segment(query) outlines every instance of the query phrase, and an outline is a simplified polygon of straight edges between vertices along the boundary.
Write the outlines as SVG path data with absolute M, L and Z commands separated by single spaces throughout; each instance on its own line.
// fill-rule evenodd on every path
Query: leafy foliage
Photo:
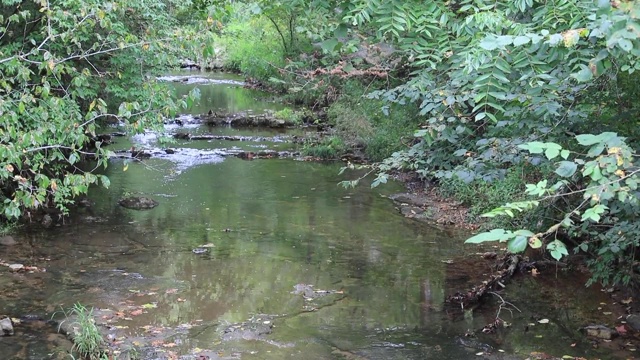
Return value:
M 8 219 L 15 219 L 27 212 L 44 207 L 57 207 L 63 212 L 75 196 L 86 192 L 91 184 L 109 185 L 108 178 L 92 173 L 98 166 L 106 166 L 108 155 L 101 138 L 97 137 L 98 121 L 116 122 L 129 131 L 140 131 L 175 111 L 179 104 L 172 102 L 168 91 L 147 77 L 169 59 L 158 52 L 169 44 L 162 39 L 170 35 L 169 28 L 174 22 L 166 11 L 179 5 L 172 0 L 149 3 L 141 1 L 119 1 L 107 2 L 90 0 L 44 1 L 39 2 L 2 0 L 0 10 L 0 121 L 0 197 L 2 214 Z M 84 160 L 93 160 L 96 164 L 87 170 L 79 164 Z
M 416 106 L 424 118 L 420 128 L 415 132 L 416 142 L 377 165 L 378 179 L 386 179 L 389 172 L 400 169 L 414 171 L 425 178 L 459 179 L 467 183 L 496 181 L 507 177 L 515 166 L 529 165 L 553 168 L 552 172 L 536 174 L 534 184 L 526 185 L 526 192 L 533 200 L 518 199 L 490 211 L 487 216 L 506 215 L 510 217 L 536 208 L 536 215 L 527 226 L 544 229 L 526 236 L 511 230 L 484 233 L 473 240 L 508 241 L 511 251 L 522 251 L 528 246 L 545 246 L 553 258 L 560 259 L 568 253 L 569 245 L 577 245 L 576 249 L 589 252 L 594 258 L 594 280 L 627 282 L 632 278 L 635 244 L 623 235 L 617 224 L 636 224 L 636 172 L 633 159 L 636 151 L 622 136 L 635 133 L 637 119 L 638 112 L 634 102 L 637 85 L 631 85 L 628 79 L 637 79 L 640 49 L 640 8 L 636 1 L 626 2 L 559 0 L 549 3 L 529 1 L 482 1 L 434 2 L 361 0 L 342 5 L 339 16 L 351 31 L 374 29 L 367 41 L 384 41 L 392 43 L 405 60 L 410 72 L 409 79 L 397 86 L 372 92 L 369 96 L 392 103 Z M 597 129 L 607 129 L 598 135 Z

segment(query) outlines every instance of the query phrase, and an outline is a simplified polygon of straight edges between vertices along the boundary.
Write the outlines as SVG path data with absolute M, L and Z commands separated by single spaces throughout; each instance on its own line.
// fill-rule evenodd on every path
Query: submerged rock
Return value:
M 637 331 L 640 331 L 640 315 L 636 314 L 631 314 L 626 317 L 626 321 L 628 325 L 632 328 Z
M 195 254 L 203 254 L 208 252 L 208 249 L 203 247 L 198 247 L 196 248 L 195 248 L 191 251 Z
M 7 235 L 7 236 L 0 237 L 0 245 L 8 246 L 12 246 L 17 244 L 16 240 L 11 236 Z
M 151 198 L 140 196 L 141 197 L 135 196 L 125 198 L 121 199 L 118 203 L 122 206 L 129 209 L 140 210 L 151 209 L 159 205 L 159 203 Z
M 614 337 L 618 335 L 616 331 L 602 325 L 593 325 L 591 326 L 587 326 L 583 329 L 588 337 L 594 337 L 599 339 L 610 340 Z
M 2 335 L 5 336 L 12 336 L 14 335 L 14 331 L 12 322 L 9 318 L 5 318 L 1 320 L 0 321 L 0 330 L 2 331 Z

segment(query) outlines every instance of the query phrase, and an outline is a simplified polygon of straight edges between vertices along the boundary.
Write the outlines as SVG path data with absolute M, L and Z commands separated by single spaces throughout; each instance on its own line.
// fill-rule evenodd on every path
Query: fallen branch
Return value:
M 463 309 L 479 302 L 484 295 L 506 287 L 505 283 L 514 275 L 517 270 L 521 271 L 530 269 L 534 267 L 531 263 L 523 260 L 522 255 L 506 254 L 499 264 L 497 273 L 491 276 L 489 280 L 485 281 L 481 284 L 472 288 L 466 292 L 458 292 L 447 297 L 445 304 L 454 304 L 458 305 Z

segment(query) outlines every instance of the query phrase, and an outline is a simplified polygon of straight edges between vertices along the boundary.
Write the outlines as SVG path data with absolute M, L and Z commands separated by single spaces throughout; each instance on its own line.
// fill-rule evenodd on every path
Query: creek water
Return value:
M 278 159 L 244 160 L 232 157 L 220 157 L 207 162 L 152 159 L 127 164 L 115 158 L 106 172 L 111 181 L 110 189 L 91 189 L 92 207 L 75 209 L 64 225 L 45 230 L 26 226 L 13 235 L 19 244 L 0 248 L 0 256 L 4 261 L 45 267 L 47 272 L 28 274 L 0 273 L 0 310 L 15 317 L 29 314 L 48 319 L 77 303 L 114 312 L 102 318 L 122 341 L 138 348 L 142 359 L 286 359 L 452 359 L 485 358 L 523 359 L 533 351 L 606 358 L 576 331 L 611 299 L 596 289 L 584 289 L 584 280 L 558 273 L 550 276 L 521 278 L 511 283 L 505 297 L 514 306 L 499 315 L 513 327 L 467 341 L 465 332 L 479 329 L 495 319 L 498 306 L 493 302 L 476 311 L 453 311 L 444 307 L 445 295 L 467 288 L 489 271 L 489 263 L 478 261 L 477 249 L 462 245 L 467 232 L 426 225 L 401 216 L 386 195 L 403 190 L 398 183 L 371 190 L 368 185 L 346 190 L 336 184 L 345 178 L 338 174 L 341 164 Z M 203 113 L 211 109 L 231 112 L 277 110 L 283 106 L 269 101 L 269 96 L 242 88 L 233 76 L 201 75 L 205 80 L 173 84 L 180 94 L 198 85 L 203 97 L 192 113 Z M 17 336 L 0 340 L 0 359 L 54 359 L 61 345 L 44 332 L 16 325 Z M 294 149 L 295 145 L 284 142 L 181 141 L 167 146 L 207 150 L 237 147 L 245 149 Z M 283 135 L 272 129 L 195 128 L 191 132 L 271 137 Z M 119 198 L 138 194 L 156 199 L 161 205 L 146 211 L 128 210 L 117 205 Z M 128 148 L 132 142 L 142 148 L 154 145 L 154 136 L 119 140 L 113 148 Z M 536 323 L 541 317 L 551 320 L 548 324 Z M 192 249 L 200 247 L 206 252 L 197 255 Z

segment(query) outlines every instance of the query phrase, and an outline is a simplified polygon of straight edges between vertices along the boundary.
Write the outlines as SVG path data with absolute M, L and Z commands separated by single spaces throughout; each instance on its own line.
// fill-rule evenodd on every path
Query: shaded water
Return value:
M 462 261 L 476 250 L 463 246 L 464 233 L 432 227 L 402 217 L 384 195 L 402 189 L 397 183 L 373 190 L 363 186 L 348 191 L 337 186 L 339 165 L 288 160 L 244 160 L 222 157 L 218 162 L 181 169 L 174 162 L 155 159 L 127 166 L 115 159 L 107 171 L 112 184 L 109 190 L 95 189 L 91 192 L 92 208 L 78 209 L 66 225 L 45 231 L 27 229 L 15 236 L 20 245 L 0 249 L 3 260 L 47 267 L 47 272 L 21 275 L 0 274 L 0 287 L 12 290 L 0 298 L 0 308 L 7 314 L 41 314 L 44 318 L 77 302 L 121 313 L 108 320 L 150 359 L 206 354 L 212 358 L 281 359 L 471 359 L 482 348 L 463 346 L 457 339 L 467 331 L 480 329 L 495 317 L 495 306 L 484 313 L 452 313 L 443 309 L 444 295 L 470 286 L 472 276 L 488 272 L 488 263 L 481 263 L 467 274 L 462 274 L 446 260 Z M 501 315 L 519 329 L 478 339 L 506 352 L 487 355 L 493 358 L 522 358 L 534 349 L 560 354 L 584 355 L 594 352 L 574 331 L 603 298 L 573 281 L 572 295 L 557 306 L 548 297 L 530 296 L 538 291 L 535 277 L 519 283 L 512 301 L 523 313 Z M 209 84 L 203 95 L 201 109 L 216 107 L 221 96 L 233 112 L 246 105 L 233 102 L 246 95 L 245 90 L 226 84 Z M 119 198 L 132 194 L 149 196 L 161 202 L 157 208 L 146 211 L 127 210 L 116 205 Z M 40 354 L 26 355 L 4 339 L 0 343 L 0 358 L 38 359 L 54 350 L 45 347 Z M 552 324 L 523 332 L 533 313 L 552 319 Z M 175 146 L 209 149 L 230 145 L 217 142 L 184 142 Z M 333 290 L 328 294 L 294 293 L 297 284 L 313 285 L 312 290 Z M 228 335 L 228 328 L 243 329 L 266 325 L 266 330 Z M 213 129 L 217 133 L 251 134 L 255 130 Z M 192 248 L 207 245 L 205 254 L 193 254 Z M 270 108 L 253 100 L 252 108 Z M 277 135 L 269 130 L 260 130 L 261 136 Z M 263 143 L 265 147 L 294 145 Z M 564 288 L 569 282 L 559 282 L 555 287 Z M 180 85 L 178 90 L 187 91 L 190 85 Z

